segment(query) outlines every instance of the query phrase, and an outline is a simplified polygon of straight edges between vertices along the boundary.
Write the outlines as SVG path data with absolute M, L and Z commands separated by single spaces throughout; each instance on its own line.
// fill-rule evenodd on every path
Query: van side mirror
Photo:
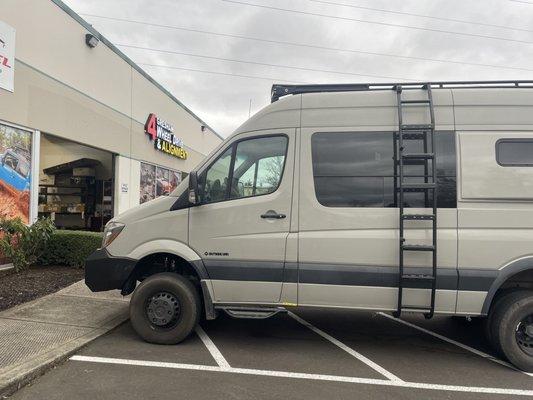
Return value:
M 188 194 L 189 204 L 192 205 L 199 205 L 200 201 L 198 192 L 198 181 L 197 172 L 195 171 L 191 171 L 189 175 L 189 185 Z

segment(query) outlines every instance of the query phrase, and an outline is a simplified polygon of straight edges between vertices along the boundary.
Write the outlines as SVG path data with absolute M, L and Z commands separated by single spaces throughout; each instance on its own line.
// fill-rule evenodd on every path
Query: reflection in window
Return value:
M 199 184 L 202 204 L 225 200 L 262 195 L 274 192 L 279 185 L 283 172 L 287 146 L 287 138 L 283 136 L 267 136 L 269 137 L 255 138 L 241 141 L 229 147 L 213 164 L 199 175 Z M 232 180 L 231 189 L 228 190 L 228 180 Z
M 236 159 L 233 172 L 233 183 L 230 199 L 254 196 L 271 193 L 276 190 L 280 182 L 284 166 L 287 143 L 287 138 L 283 136 L 274 136 L 242 141 L 237 144 Z
M 334 207 L 396 207 L 398 200 L 395 194 L 395 174 L 400 173 L 395 167 L 395 141 L 393 132 L 337 132 L 333 133 L 315 133 L 312 137 L 312 155 L 315 190 L 318 201 L 325 206 Z M 453 132 L 435 132 L 435 145 L 438 189 L 437 194 L 438 208 L 456 208 L 456 173 L 455 136 Z M 423 193 L 404 193 L 404 203 L 406 207 L 429 207 L 432 202 L 432 192 L 427 195 Z M 404 168 L 405 182 L 420 183 L 424 182 L 424 165 L 406 165 Z M 421 141 L 404 141 L 405 153 L 425 153 Z M 396 174 L 396 180 L 400 178 Z

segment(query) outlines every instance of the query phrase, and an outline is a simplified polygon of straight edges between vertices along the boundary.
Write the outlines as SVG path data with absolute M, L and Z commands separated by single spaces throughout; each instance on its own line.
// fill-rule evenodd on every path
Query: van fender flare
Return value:
M 482 315 L 487 315 L 489 311 L 492 302 L 498 289 L 506 282 L 508 278 L 521 272 L 528 270 L 533 270 L 533 256 L 528 256 L 515 260 L 506 265 L 499 270 L 496 278 L 492 284 L 487 294 L 483 304 L 482 311 Z
M 134 249 L 127 257 L 138 261 L 147 256 L 159 253 L 167 253 L 175 255 L 190 263 L 192 267 L 196 270 L 200 279 L 209 279 L 207 271 L 201 258 L 196 252 L 187 245 L 185 243 L 173 240 L 165 239 L 157 239 L 142 244 Z

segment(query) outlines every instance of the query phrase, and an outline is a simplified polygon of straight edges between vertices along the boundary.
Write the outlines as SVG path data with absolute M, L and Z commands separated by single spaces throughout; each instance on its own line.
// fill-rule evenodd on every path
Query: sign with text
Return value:
M 151 113 L 148 118 L 145 125 L 145 133 L 149 135 L 154 142 L 154 147 L 158 150 L 182 159 L 186 159 L 188 155 L 186 150 L 184 148 L 182 140 L 175 136 L 173 126 L 157 117 L 156 114 Z
M 14 77 L 15 55 L 15 29 L 1 21 L 0 22 L 0 88 L 13 92 L 14 90 Z

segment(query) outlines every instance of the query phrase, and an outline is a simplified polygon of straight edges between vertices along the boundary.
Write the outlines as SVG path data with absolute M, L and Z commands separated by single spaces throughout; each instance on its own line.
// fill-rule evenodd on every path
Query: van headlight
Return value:
M 124 229 L 125 225 L 121 223 L 117 222 L 112 222 L 107 224 L 105 228 L 103 237 L 102 248 L 104 248 L 110 245 L 121 232 Z

